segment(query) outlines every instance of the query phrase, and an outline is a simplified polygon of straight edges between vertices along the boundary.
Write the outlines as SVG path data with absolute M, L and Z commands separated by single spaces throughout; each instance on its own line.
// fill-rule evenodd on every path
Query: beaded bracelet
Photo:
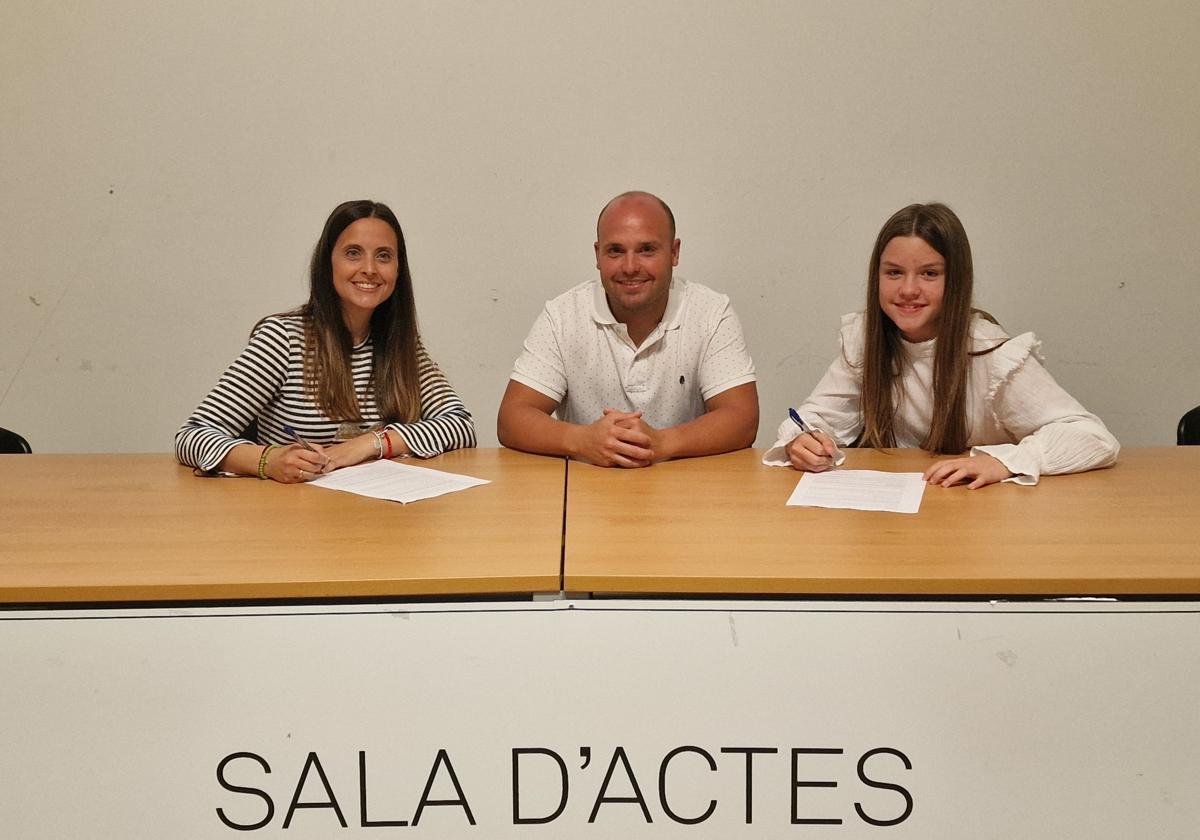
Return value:
M 264 447 L 259 459 L 257 475 L 260 480 L 265 480 L 268 478 L 265 472 L 266 465 L 269 454 L 272 450 L 279 447 L 275 444 L 271 444 Z

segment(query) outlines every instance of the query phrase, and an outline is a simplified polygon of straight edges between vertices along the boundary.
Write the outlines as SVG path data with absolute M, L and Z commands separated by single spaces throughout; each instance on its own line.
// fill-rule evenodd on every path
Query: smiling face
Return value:
M 333 285 L 340 302 L 345 321 L 356 341 L 364 339 L 372 312 L 389 298 L 394 291 L 398 274 L 397 237 L 390 225 L 380 218 L 362 218 L 347 226 L 335 242 L 331 256 Z
M 674 239 L 670 218 L 656 199 L 643 193 L 616 198 L 602 213 L 597 226 L 597 240 L 594 246 L 597 266 L 612 314 L 619 322 L 628 324 L 632 320 L 648 320 L 656 324 L 665 311 L 674 266 L 678 264 L 680 240 Z
M 878 274 L 878 295 L 880 308 L 910 343 L 927 341 L 937 336 L 945 288 L 946 262 L 942 255 L 918 236 L 897 236 L 890 240 L 881 253 Z

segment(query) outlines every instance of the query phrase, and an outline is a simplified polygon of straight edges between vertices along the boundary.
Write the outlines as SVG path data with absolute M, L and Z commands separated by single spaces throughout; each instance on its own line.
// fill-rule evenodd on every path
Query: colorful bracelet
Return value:
M 383 432 L 383 439 L 386 446 L 386 458 L 390 460 L 394 457 L 392 443 L 386 429 Z
M 259 480 L 266 480 L 268 477 L 265 471 L 268 457 L 270 452 L 279 446 L 275 444 L 270 444 L 265 446 L 260 456 L 257 473 Z

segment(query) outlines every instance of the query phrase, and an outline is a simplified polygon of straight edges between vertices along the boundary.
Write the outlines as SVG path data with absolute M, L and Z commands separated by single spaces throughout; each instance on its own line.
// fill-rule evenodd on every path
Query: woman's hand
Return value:
M 324 448 L 317 444 L 310 442 L 311 450 L 298 444 L 292 444 L 285 446 L 277 446 L 268 453 L 263 470 L 266 476 L 280 483 L 299 483 L 308 481 L 334 468 L 331 460 Z
M 980 454 L 974 456 L 955 458 L 941 461 L 929 467 L 924 473 L 923 477 L 926 482 L 947 487 L 966 482 L 969 489 L 975 489 L 1001 481 L 1013 475 L 1004 464 L 991 455 Z
M 834 442 L 825 432 L 815 431 L 801 434 L 790 442 L 785 449 L 792 467 L 800 471 L 821 472 L 834 468 L 837 449 Z
M 410 450 L 400 434 L 392 429 L 385 432 L 387 441 L 380 441 L 381 447 L 376 445 L 377 438 L 375 432 L 368 432 L 346 441 L 328 447 L 326 451 L 329 456 L 332 469 L 356 465 L 368 461 L 388 456 L 389 444 L 391 457 L 410 454 Z

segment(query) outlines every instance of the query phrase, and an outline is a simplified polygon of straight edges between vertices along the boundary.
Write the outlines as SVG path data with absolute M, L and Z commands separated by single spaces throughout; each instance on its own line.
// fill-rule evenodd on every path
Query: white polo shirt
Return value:
M 598 278 L 579 285 L 548 302 L 525 340 L 523 352 L 516 361 L 510 378 L 560 402 L 556 417 L 570 423 L 589 424 L 600 418 L 604 408 L 643 412 L 643 419 L 654 428 L 668 428 L 694 419 L 705 412 L 705 401 L 726 390 L 756 380 L 754 367 L 745 344 L 742 329 L 726 295 L 673 276 L 664 317 L 638 348 L 632 343 L 625 325 L 615 321 Z

